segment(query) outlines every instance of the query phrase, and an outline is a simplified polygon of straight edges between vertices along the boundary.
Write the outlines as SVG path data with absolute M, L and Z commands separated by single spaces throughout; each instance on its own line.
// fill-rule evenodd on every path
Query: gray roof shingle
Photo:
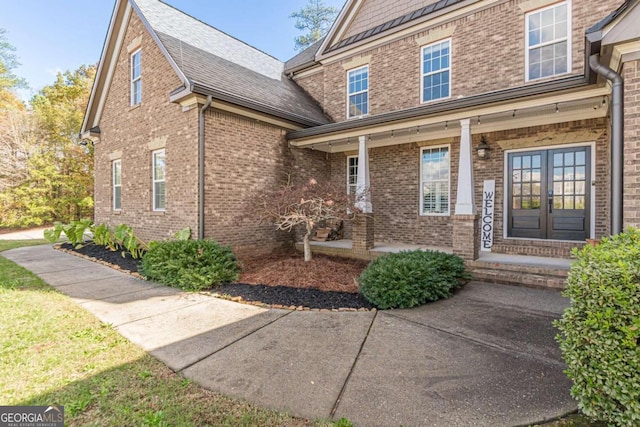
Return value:
M 226 94 L 253 107 L 257 110 L 271 114 L 275 113 L 288 120 L 299 118 L 298 123 L 326 124 L 330 121 L 317 103 L 298 86 L 284 75 L 284 63 L 271 56 L 212 27 L 158 0 L 130 0 L 136 6 L 177 66 L 191 83 L 196 83 L 217 92 Z
M 315 63 L 315 56 L 317 52 L 321 46 L 325 38 L 323 37 L 313 44 L 292 58 L 287 61 L 284 66 L 285 73 L 296 68 Z

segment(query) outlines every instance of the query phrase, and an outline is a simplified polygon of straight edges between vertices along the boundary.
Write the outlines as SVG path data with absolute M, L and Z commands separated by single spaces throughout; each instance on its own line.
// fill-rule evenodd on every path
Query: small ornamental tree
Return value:
M 310 238 L 316 225 L 325 221 L 350 219 L 359 211 L 355 203 L 356 199 L 355 195 L 348 195 L 344 186 L 328 182 L 319 182 L 312 178 L 301 184 L 293 184 L 290 176 L 284 185 L 274 190 L 266 190 L 256 193 L 252 199 L 252 209 L 260 221 L 273 223 L 277 229 L 289 232 L 299 225 L 304 227 L 303 245 L 305 262 L 312 260 Z

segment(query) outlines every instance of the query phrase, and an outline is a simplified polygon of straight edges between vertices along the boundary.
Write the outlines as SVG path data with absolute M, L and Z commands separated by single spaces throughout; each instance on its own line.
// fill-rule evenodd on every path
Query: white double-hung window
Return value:
M 153 203 L 153 211 L 164 211 L 166 203 L 165 172 L 166 167 L 165 156 L 165 149 L 152 151 L 152 173 L 153 187 L 152 191 Z
M 450 204 L 450 151 L 449 146 L 440 146 L 438 147 L 426 147 L 421 150 L 421 210 L 421 215 L 448 215 Z
M 526 14 L 526 80 L 533 80 L 568 73 L 570 69 L 571 53 L 571 35 L 570 2 L 564 2 Z
M 347 156 L 347 194 L 351 194 L 355 195 L 357 192 L 357 185 L 358 163 L 358 156 Z
M 112 170 L 113 200 L 113 210 L 118 211 L 122 209 L 122 164 L 120 159 L 112 161 Z
M 451 40 L 447 39 L 430 45 L 425 46 L 421 49 L 422 55 L 421 65 L 422 71 L 422 79 L 421 83 L 422 93 L 421 98 L 422 102 L 427 102 L 450 97 L 451 85 Z
M 131 106 L 137 105 L 141 103 L 142 95 L 141 67 L 141 50 L 139 49 L 132 53 L 130 58 L 131 72 Z
M 348 105 L 347 118 L 359 117 L 367 115 L 369 112 L 369 107 L 368 103 L 369 99 L 369 81 L 369 67 L 367 65 L 348 71 L 347 75 L 348 97 Z

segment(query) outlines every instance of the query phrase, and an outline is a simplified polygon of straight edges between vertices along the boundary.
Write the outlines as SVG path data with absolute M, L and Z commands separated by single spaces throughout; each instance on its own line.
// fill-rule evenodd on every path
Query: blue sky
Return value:
M 22 99 L 26 100 L 44 86 L 53 83 L 57 72 L 76 69 L 83 64 L 98 63 L 115 0 L 1 0 L 0 27 L 6 29 L 9 42 L 16 47 L 21 67 L 13 72 L 27 80 L 31 90 L 19 92 Z M 282 60 L 286 60 L 295 55 L 293 38 L 301 33 L 294 28 L 295 20 L 288 17 L 304 6 L 308 0 L 163 0 L 167 3 L 217 28 Z M 324 0 L 324 4 L 340 9 L 346 0 Z

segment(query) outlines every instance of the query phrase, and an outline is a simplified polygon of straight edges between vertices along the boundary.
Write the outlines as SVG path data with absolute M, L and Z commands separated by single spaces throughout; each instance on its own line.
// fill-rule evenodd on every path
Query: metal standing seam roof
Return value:
M 275 58 L 196 19 L 158 0 L 131 0 L 136 6 L 169 55 L 180 70 L 190 82 L 217 92 L 228 94 L 230 99 L 234 98 L 254 106 L 256 110 L 278 115 L 283 118 L 305 124 L 325 124 L 330 122 L 318 104 L 297 85 L 284 75 L 284 63 Z
M 439 1 L 386 22 L 377 26 L 364 31 L 342 40 L 338 43 L 330 47 L 326 52 L 330 52 L 352 44 L 362 40 L 376 35 L 384 31 L 397 27 L 406 23 L 436 12 L 466 0 L 441 0 Z

